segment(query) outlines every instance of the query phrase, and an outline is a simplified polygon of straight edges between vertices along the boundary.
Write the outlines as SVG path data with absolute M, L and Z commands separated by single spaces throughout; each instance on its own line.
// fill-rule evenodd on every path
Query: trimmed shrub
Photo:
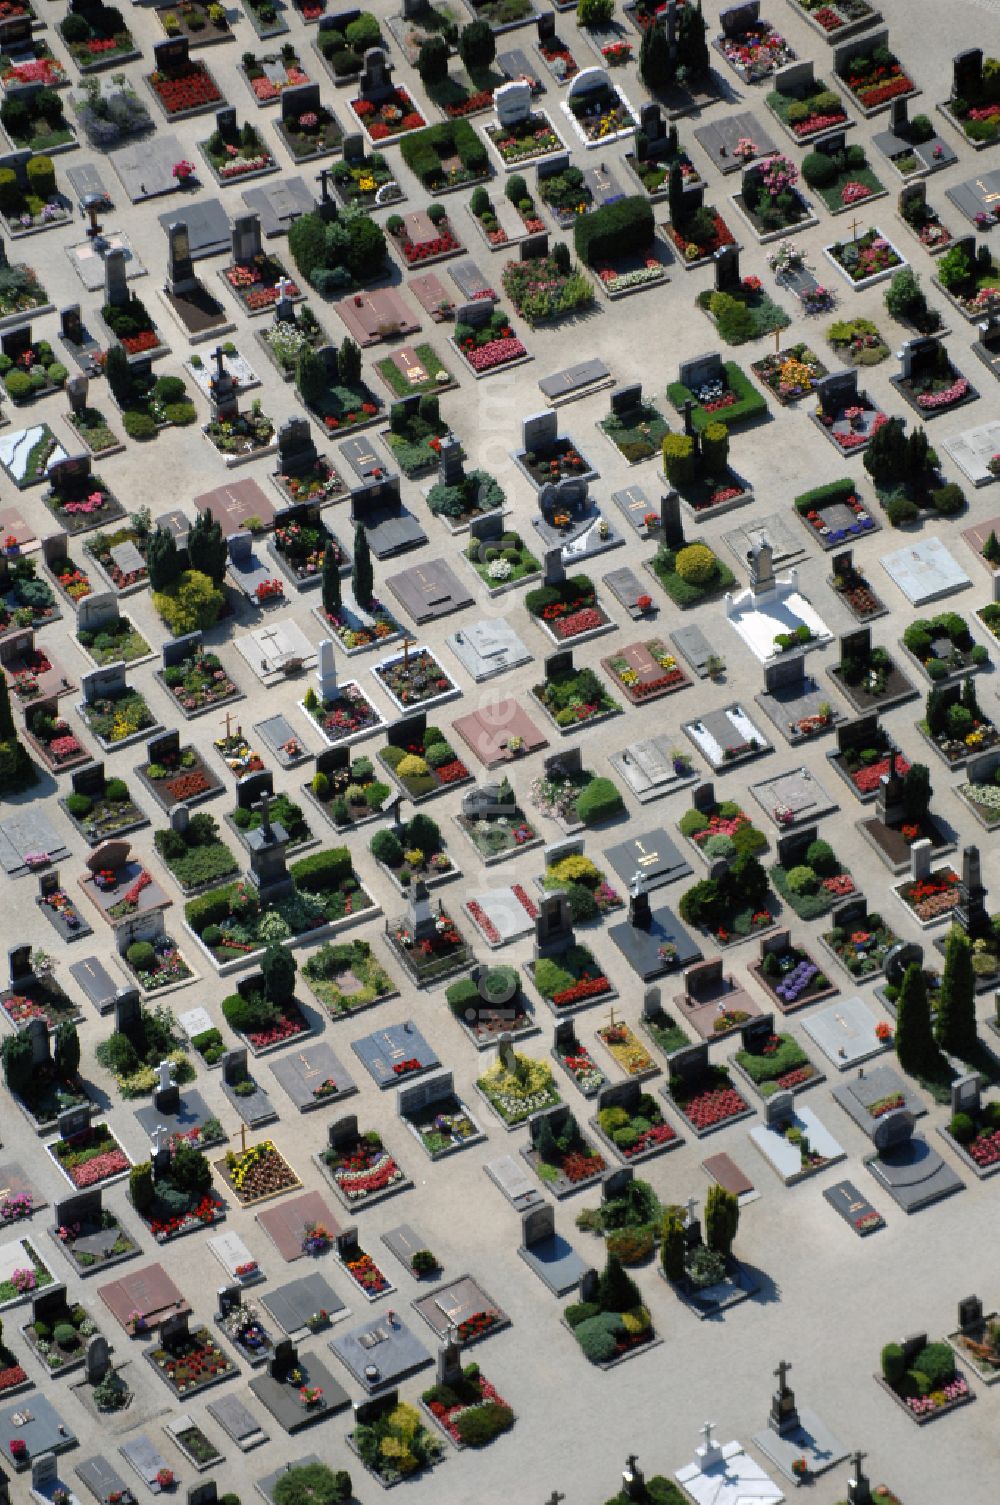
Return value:
M 662 451 L 665 471 L 671 484 L 677 487 L 689 485 L 695 480 L 696 464 L 694 437 L 690 435 L 669 433 L 663 438 Z
M 704 585 L 712 579 L 717 567 L 716 559 L 710 548 L 703 544 L 691 544 L 681 549 L 677 554 L 675 562 L 676 573 L 689 584 Z
M 814 188 L 818 188 L 830 186 L 837 176 L 837 167 L 831 156 L 821 151 L 814 151 L 807 154 L 803 160 L 801 168 L 803 178 L 807 185 Z
M 580 260 L 589 266 L 640 250 L 651 243 L 654 237 L 654 219 L 652 207 L 645 195 L 635 195 L 618 200 L 577 219 L 574 226 L 575 249 Z
M 610 779 L 600 777 L 592 780 L 579 795 L 576 802 L 577 817 L 587 826 L 597 825 L 619 813 L 624 807 L 621 795 Z

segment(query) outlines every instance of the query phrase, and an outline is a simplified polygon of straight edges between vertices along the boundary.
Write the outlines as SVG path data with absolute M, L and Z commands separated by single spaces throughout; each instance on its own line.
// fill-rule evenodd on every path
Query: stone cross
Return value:
M 173 1076 L 173 1063 L 168 1059 L 164 1059 L 158 1063 L 158 1082 L 159 1090 L 163 1091 L 167 1091 L 174 1085 Z
M 217 370 L 216 379 L 220 382 L 224 379 L 225 372 L 224 368 L 225 352 L 220 344 L 211 354 L 216 363 Z
M 169 1131 L 164 1124 L 157 1124 L 151 1134 L 151 1145 L 154 1155 L 158 1155 L 165 1146 L 163 1143 L 163 1139 L 169 1136 Z
M 320 185 L 323 203 L 330 203 L 329 182 L 332 175 L 328 168 L 324 166 L 317 175 L 316 180 Z
M 701 1433 L 704 1439 L 704 1446 L 707 1451 L 711 1451 L 714 1445 L 712 1436 L 712 1432 L 715 1424 L 710 1422 L 706 1422 L 701 1429 Z
M 863 1475 L 862 1467 L 863 1461 L 867 1458 L 868 1454 L 859 1449 L 855 1453 L 851 1455 L 851 1462 L 854 1473 L 855 1481 L 860 1480 Z
M 256 810 L 259 810 L 261 814 L 261 828 L 262 834 L 266 837 L 270 837 L 272 833 L 270 814 L 270 796 L 265 790 L 261 796 L 260 800 L 252 807 Z
M 786 1381 L 787 1374 L 792 1368 L 791 1362 L 781 1361 L 773 1373 L 779 1380 L 779 1391 L 782 1396 L 787 1393 L 788 1387 Z

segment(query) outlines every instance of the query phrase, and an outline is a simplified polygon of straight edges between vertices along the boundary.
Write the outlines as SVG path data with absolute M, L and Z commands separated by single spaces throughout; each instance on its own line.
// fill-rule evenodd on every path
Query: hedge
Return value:
M 290 866 L 289 871 L 297 887 L 312 892 L 319 892 L 338 887 L 344 879 L 353 877 L 353 868 L 349 850 L 344 846 L 315 853 L 301 859 Z
M 406 164 L 428 189 L 438 185 L 444 177 L 441 161 L 442 156 L 455 151 L 466 171 L 473 175 L 486 174 L 489 164 L 486 148 L 470 124 L 465 119 L 442 123 L 405 135 L 400 142 L 401 153 Z
M 736 362 L 724 362 L 724 370 L 729 388 L 737 394 L 737 402 L 727 408 L 711 413 L 706 412 L 703 406 L 696 403 L 692 416 L 695 427 L 699 432 L 711 423 L 722 421 L 731 429 L 735 424 L 761 416 L 768 411 L 768 404 Z M 682 382 L 668 384 L 667 395 L 677 412 L 683 412 L 685 400 L 695 396 Z
M 574 225 L 574 238 L 577 255 L 589 267 L 599 262 L 610 261 L 648 246 L 654 240 L 654 220 L 653 211 L 647 196 L 643 194 L 626 197 L 577 219 Z
M 576 816 L 587 826 L 596 825 L 611 818 L 623 809 L 624 805 L 621 795 L 611 780 L 604 777 L 596 777 L 579 794 L 576 801 Z
M 794 500 L 795 509 L 803 515 L 819 506 L 844 501 L 849 496 L 857 493 L 857 484 L 849 477 L 845 477 L 818 487 L 797 496 Z

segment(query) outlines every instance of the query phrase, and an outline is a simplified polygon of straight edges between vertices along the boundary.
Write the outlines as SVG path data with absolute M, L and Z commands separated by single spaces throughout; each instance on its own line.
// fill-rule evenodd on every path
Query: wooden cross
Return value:
M 224 725 L 225 731 L 225 737 L 227 741 L 231 738 L 232 733 L 231 731 L 232 717 L 231 713 L 227 710 L 224 723 L 219 723 Z
M 417 646 L 417 640 L 406 636 L 402 644 L 404 664 L 404 670 L 408 670 L 409 666 L 409 648 Z
M 322 199 L 324 203 L 329 202 L 329 189 L 328 184 L 329 180 L 332 175 L 325 165 L 317 175 L 316 180 L 321 186 Z
M 614 1028 L 617 1022 L 615 1018 L 615 1012 L 613 1003 L 610 1008 L 609 1021 L 608 1019 L 609 1027 Z
M 859 226 L 859 222 L 856 217 L 855 217 L 850 226 L 852 233 L 852 242 L 857 240 L 857 233 Z
M 781 339 L 781 330 L 777 329 L 774 332 L 774 346 L 776 355 L 779 352 Z

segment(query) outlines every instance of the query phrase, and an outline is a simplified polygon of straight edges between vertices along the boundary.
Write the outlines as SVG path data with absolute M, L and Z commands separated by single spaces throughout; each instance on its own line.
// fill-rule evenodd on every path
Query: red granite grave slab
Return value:
M 752 1182 L 728 1154 L 717 1154 L 704 1159 L 702 1166 L 712 1179 L 723 1189 L 737 1196 L 745 1195 L 755 1190 Z
M 455 719 L 451 727 L 463 740 L 483 765 L 489 769 L 508 763 L 548 746 L 548 739 L 530 719 L 517 701 L 508 698 L 491 703 L 470 714 Z M 519 736 L 523 744 L 521 750 L 515 754 L 509 750 L 509 738 Z
M 258 1213 L 255 1218 L 287 1262 L 293 1262 L 303 1257 L 302 1242 L 307 1223 L 323 1225 L 333 1238 L 341 1229 L 324 1197 L 317 1192 L 307 1192 L 300 1196 L 284 1200 L 279 1204 Z
M 334 307 L 355 340 L 363 349 L 375 345 L 385 338 L 413 334 L 422 327 L 399 292 L 391 287 L 368 291 L 340 299 Z
M 127 1332 L 132 1332 L 128 1319 L 131 1313 L 136 1310 L 143 1317 L 147 1329 L 152 1329 L 168 1318 L 178 1315 L 189 1315 L 193 1309 L 159 1262 L 142 1269 L 133 1271 L 100 1287 L 99 1294 L 114 1317 Z
M 245 479 L 228 483 L 195 497 L 193 505 L 198 512 L 208 509 L 221 525 L 224 536 L 228 538 L 242 529 L 247 519 L 257 517 L 265 527 L 270 526 L 275 514 L 275 507 L 256 480 Z
M 442 322 L 445 317 L 440 305 L 444 303 L 452 308 L 454 299 L 439 277 L 433 271 L 410 277 L 407 283 L 407 287 L 421 307 L 436 324 Z

